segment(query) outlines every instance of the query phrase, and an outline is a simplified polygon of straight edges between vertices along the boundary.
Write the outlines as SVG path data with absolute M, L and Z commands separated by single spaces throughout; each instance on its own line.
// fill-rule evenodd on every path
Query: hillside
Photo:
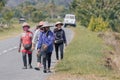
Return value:
M 13 7 L 14 7 L 26 1 L 28 1 L 32 3 L 36 3 L 40 2 L 43 3 L 41 2 L 49 3 L 51 1 L 49 0 L 8 0 L 8 1 L 6 5 L 6 6 Z M 54 0 L 55 4 L 59 5 L 63 5 L 67 7 L 68 7 L 68 6 L 71 2 L 72 1 L 74 0 Z

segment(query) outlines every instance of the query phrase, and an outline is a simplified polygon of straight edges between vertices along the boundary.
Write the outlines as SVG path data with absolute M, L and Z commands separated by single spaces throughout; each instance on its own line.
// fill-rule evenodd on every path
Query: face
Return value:
M 44 30 L 45 32 L 49 30 L 49 27 L 45 27 Z
M 24 32 L 25 31 L 28 31 L 30 29 L 28 28 L 30 27 L 27 26 L 23 27 Z
M 60 24 L 58 24 L 57 27 L 59 29 L 61 29 L 62 25 Z
M 41 30 L 43 33 L 44 29 L 45 28 L 40 28 L 40 32 Z

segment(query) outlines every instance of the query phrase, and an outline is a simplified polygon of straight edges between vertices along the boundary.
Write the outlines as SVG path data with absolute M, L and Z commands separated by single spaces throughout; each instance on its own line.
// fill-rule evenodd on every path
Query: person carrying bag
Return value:
M 46 72 L 52 72 L 50 71 L 50 67 L 51 67 L 51 55 L 52 55 L 52 51 L 53 51 L 53 42 L 54 42 L 54 35 L 53 35 L 53 32 L 50 30 L 50 27 L 52 27 L 51 25 L 46 22 L 43 26 L 42 28 L 44 28 L 44 32 L 43 32 L 42 36 L 40 36 L 38 41 L 38 47 L 37 48 L 39 53 L 40 52 L 42 56 L 42 58 L 43 60 L 42 61 L 43 61 L 44 70 L 43 70 L 44 73 L 46 73 Z M 47 64 L 47 63 L 49 63 Z M 47 66 L 46 66 L 47 65 Z
M 55 26 L 56 28 L 54 30 L 55 39 L 54 42 L 56 55 L 56 59 L 59 60 L 59 52 L 58 54 L 60 48 L 60 57 L 61 55 L 60 59 L 63 59 L 63 55 L 64 51 L 63 52 L 64 48 L 64 43 L 67 47 L 67 44 L 65 32 L 62 28 L 63 24 L 62 22 L 56 22 Z
M 29 64 L 29 66 L 28 64 L 29 68 L 32 68 L 32 64 L 31 66 L 32 60 L 32 50 L 31 49 L 32 45 L 32 41 L 33 33 L 30 31 L 29 30 L 30 27 L 28 23 L 24 22 L 26 23 L 23 23 L 22 28 L 23 28 L 23 32 L 20 38 L 20 41 L 19 48 L 18 52 L 22 52 L 23 64 L 23 66 L 24 64 L 23 69 L 27 69 L 27 57 L 25 56 L 29 56 L 28 57 L 29 62 L 28 60 Z

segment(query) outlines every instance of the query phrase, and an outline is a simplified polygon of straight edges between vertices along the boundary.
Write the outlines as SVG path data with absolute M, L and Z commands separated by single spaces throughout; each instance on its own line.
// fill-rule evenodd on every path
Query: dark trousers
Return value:
M 27 66 L 27 57 L 28 55 L 28 59 L 29 65 L 31 65 L 32 59 L 32 54 L 30 54 L 22 53 L 23 62 L 24 66 Z
M 61 44 L 55 44 L 55 49 L 56 55 L 56 59 L 59 60 L 59 49 L 60 51 L 60 55 L 62 60 L 63 58 L 63 54 L 64 44 L 63 43 Z
M 44 70 L 48 69 L 46 68 L 50 69 L 51 65 L 51 58 L 52 52 L 43 52 L 42 54 L 43 60 Z M 48 62 L 48 67 L 46 67 L 46 65 Z

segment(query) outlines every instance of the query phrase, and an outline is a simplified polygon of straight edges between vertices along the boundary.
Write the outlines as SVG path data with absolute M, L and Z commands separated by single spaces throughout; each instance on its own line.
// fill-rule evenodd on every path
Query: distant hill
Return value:
M 26 1 L 33 2 L 41 2 L 42 3 L 43 2 L 48 3 L 52 0 L 8 0 L 7 4 L 5 5 L 11 7 L 15 7 L 20 4 Z M 63 5 L 67 7 L 73 0 L 54 0 L 55 4 L 59 5 Z

